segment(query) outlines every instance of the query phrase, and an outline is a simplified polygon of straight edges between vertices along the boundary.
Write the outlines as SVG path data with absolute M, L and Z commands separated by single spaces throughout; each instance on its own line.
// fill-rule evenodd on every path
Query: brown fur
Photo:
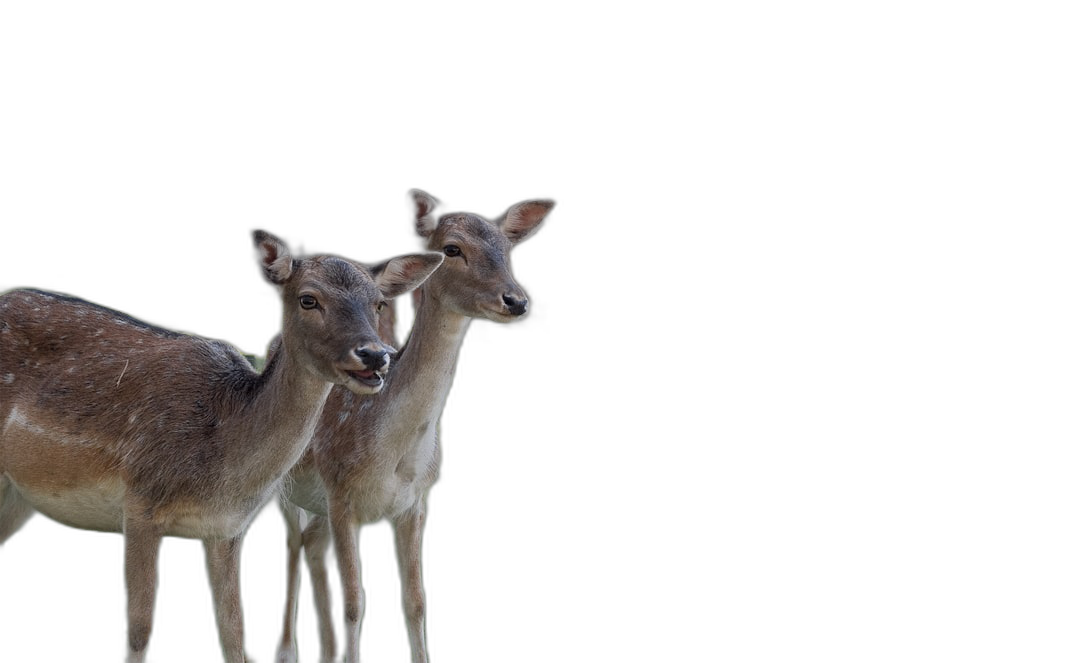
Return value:
M 478 317 L 506 323 L 523 315 L 527 298 L 510 271 L 509 254 L 512 246 L 536 229 L 554 204 L 550 201 L 527 201 L 514 206 L 497 223 L 469 213 L 445 214 L 436 223 L 431 215 L 437 201 L 424 192 L 414 192 L 417 228 L 430 250 L 444 251 L 453 244 L 442 267 L 418 290 L 416 315 L 410 336 L 396 358 L 397 364 L 381 394 L 364 400 L 336 387 L 331 391 L 309 449 L 290 473 L 282 505 L 290 531 L 289 590 L 279 663 L 296 661 L 294 626 L 300 545 L 325 549 L 327 537 L 332 537 L 339 563 L 345 607 L 346 627 L 345 662 L 358 662 L 358 637 L 364 606 L 356 538 L 358 525 L 388 518 L 393 523 L 402 584 L 402 595 L 414 663 L 426 663 L 425 604 L 421 563 L 421 549 L 428 491 L 437 478 L 441 457 L 437 426 L 453 377 L 459 350 L 471 320 Z M 311 567 L 322 640 L 322 660 L 333 660 L 335 652 L 325 577 L 323 566 Z M 301 536 L 299 507 L 307 510 L 309 525 Z M 512 312 L 506 298 L 518 303 L 518 313 Z
M 0 295 L 0 543 L 11 535 L 35 509 L 74 527 L 124 532 L 129 628 L 129 661 L 142 661 L 149 638 L 156 585 L 156 559 L 162 535 L 203 538 L 224 656 L 230 662 L 244 661 L 238 578 L 239 545 L 248 524 L 304 449 L 332 383 L 364 395 L 381 388 L 354 376 L 368 369 L 357 350 L 382 350 L 375 329 L 377 304 L 416 286 L 442 261 L 431 254 L 395 258 L 395 278 L 378 278 L 358 263 L 330 256 L 294 259 L 280 240 L 259 230 L 255 235 L 265 276 L 281 288 L 284 307 L 282 340 L 278 352 L 262 373 L 257 375 L 240 353 L 223 343 L 157 328 L 120 313 L 72 297 L 32 290 L 17 290 Z M 308 311 L 298 303 L 304 295 L 318 297 L 319 307 Z

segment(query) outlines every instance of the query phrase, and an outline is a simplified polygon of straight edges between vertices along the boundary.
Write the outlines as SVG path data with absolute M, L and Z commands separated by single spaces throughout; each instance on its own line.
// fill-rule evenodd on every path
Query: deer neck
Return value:
M 303 366 L 282 346 L 260 378 L 263 383 L 251 401 L 238 412 L 230 432 L 228 456 L 233 476 L 243 482 L 242 493 L 260 493 L 277 482 L 299 459 L 309 442 L 332 385 Z
M 390 421 L 413 425 L 421 420 L 433 423 L 438 420 L 452 384 L 461 347 L 471 321 L 470 317 L 452 312 L 422 287 L 413 325 L 407 340 L 397 358 L 397 366 L 391 369 L 391 378 L 385 389 L 387 393 L 379 400 L 387 413 L 392 413 Z

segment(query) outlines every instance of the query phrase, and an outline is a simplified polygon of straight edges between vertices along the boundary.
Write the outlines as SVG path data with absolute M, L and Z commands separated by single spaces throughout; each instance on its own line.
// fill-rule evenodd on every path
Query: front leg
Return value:
M 359 663 L 359 635 L 365 607 L 365 597 L 361 582 L 358 543 L 359 526 L 354 517 L 351 507 L 346 500 L 330 499 L 329 516 L 333 540 L 343 587 L 345 628 L 345 652 L 344 663 Z
M 239 564 L 242 535 L 229 539 L 212 539 L 204 540 L 207 567 L 211 588 L 220 641 L 226 663 L 244 663 L 246 659 L 243 643 L 243 621 L 239 581 Z
M 426 599 L 423 585 L 421 552 L 423 532 L 426 516 L 426 506 L 423 500 L 415 508 L 393 521 L 396 548 L 402 592 L 403 603 L 413 663 L 428 663 L 428 656 L 426 638 Z
M 310 574 L 320 636 L 321 663 L 332 663 L 335 657 L 336 645 L 332 621 L 332 614 L 326 566 L 326 559 L 331 537 L 327 517 L 316 514 L 311 514 L 308 524 L 305 528 L 302 536 L 304 553 Z

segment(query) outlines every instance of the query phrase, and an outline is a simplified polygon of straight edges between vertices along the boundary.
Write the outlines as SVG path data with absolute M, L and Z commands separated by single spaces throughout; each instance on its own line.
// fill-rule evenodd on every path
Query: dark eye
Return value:
M 459 247 L 455 245 L 448 245 L 444 247 L 444 254 L 449 257 L 456 257 L 461 255 L 461 251 Z
M 299 299 L 301 307 L 305 309 L 313 309 L 318 306 L 318 302 L 314 296 L 308 295 L 302 295 Z
M 380 301 L 377 305 L 376 307 L 376 311 L 381 313 L 386 307 L 388 303 L 384 301 Z

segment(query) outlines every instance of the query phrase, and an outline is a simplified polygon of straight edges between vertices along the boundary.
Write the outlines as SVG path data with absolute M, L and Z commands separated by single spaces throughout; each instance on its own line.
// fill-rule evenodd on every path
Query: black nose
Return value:
M 527 311 L 528 299 L 523 297 L 519 299 L 511 295 L 504 294 L 502 298 L 510 313 L 517 316 L 523 315 Z
M 364 348 L 354 350 L 354 354 L 364 362 L 368 369 L 374 370 L 384 367 L 388 362 L 388 353 L 381 350 L 374 350 Z

